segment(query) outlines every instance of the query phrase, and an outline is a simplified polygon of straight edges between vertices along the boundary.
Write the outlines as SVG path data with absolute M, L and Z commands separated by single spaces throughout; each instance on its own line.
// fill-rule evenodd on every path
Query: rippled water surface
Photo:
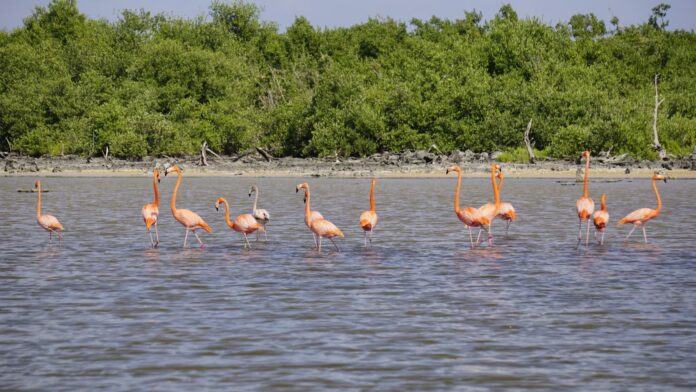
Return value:
M 357 216 L 368 206 L 369 179 L 307 179 L 312 187 L 312 207 L 345 231 L 341 253 L 313 251 L 311 235 L 302 222 L 302 196 L 295 193 L 296 178 L 184 178 L 177 205 L 197 212 L 215 229 L 212 234 L 202 233 L 206 248 L 181 249 L 184 232 L 167 208 L 175 179 L 163 177 L 160 225 L 161 247 L 151 250 L 138 210 L 152 199 L 151 179 L 144 178 L 44 178 L 44 213 L 55 214 L 66 228 L 64 244 L 48 244 L 48 236 L 34 221 L 36 194 L 17 193 L 17 188 L 32 188 L 33 178 L 0 178 L 0 207 L 0 390 L 171 390 L 341 389 L 416 390 L 525 388 L 555 390 L 693 390 L 696 386 L 696 215 L 693 208 L 696 181 L 660 183 L 664 204 L 663 214 L 648 225 L 649 244 L 643 244 L 641 234 L 628 243 L 621 241 L 628 228 L 609 225 L 605 246 L 576 247 L 577 221 L 573 208 L 582 188 L 552 180 L 506 179 L 503 200 L 513 202 L 520 216 L 504 239 L 501 221 L 494 224 L 495 246 L 468 249 L 468 234 L 451 209 L 456 178 L 378 180 L 377 206 L 380 219 L 371 249 L 364 249 Z M 234 215 L 251 209 L 248 187 L 255 182 L 261 189 L 260 206 L 271 212 L 267 243 L 253 243 L 254 250 L 243 250 L 240 235 L 228 229 L 213 203 L 219 195 L 229 199 Z M 598 202 L 601 191 L 607 193 L 612 222 L 636 208 L 655 206 L 649 180 L 591 183 L 591 194 Z M 462 205 L 482 205 L 490 196 L 490 179 L 464 179 Z

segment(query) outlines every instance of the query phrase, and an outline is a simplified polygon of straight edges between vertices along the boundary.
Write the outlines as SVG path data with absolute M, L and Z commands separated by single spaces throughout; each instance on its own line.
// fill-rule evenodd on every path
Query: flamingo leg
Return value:
M 321 241 L 322 237 L 320 236 L 318 236 L 318 251 L 321 252 Z
M 481 232 L 482 231 L 480 227 L 479 230 L 477 237 L 476 243 L 477 245 L 480 244 L 480 240 Z
M 250 250 L 251 248 L 251 246 L 248 240 L 247 234 L 245 233 L 243 233 L 245 241 L 245 243 L 244 247 L 246 248 L 248 246 Z
M 260 238 L 259 230 L 257 230 L 256 233 L 256 241 L 258 242 Z
M 183 247 L 186 248 L 187 246 L 187 238 L 189 233 L 189 229 L 187 228 L 186 227 L 186 231 Z
M 644 242 L 647 243 L 648 243 L 647 238 L 646 232 L 646 228 L 644 224 L 642 228 L 642 229 L 644 237 Z
M 505 236 L 507 237 L 508 235 L 508 231 L 510 226 L 511 220 L 507 220 L 505 232 Z
M 590 223 L 589 218 L 586 222 L 586 246 L 589 246 L 589 237 Z
M 205 246 L 198 236 L 198 235 L 195 229 L 194 228 L 193 232 L 201 247 L 202 249 Z
M 336 243 L 334 242 L 333 238 L 329 237 L 330 241 L 332 242 L 335 247 L 338 253 L 339 251 L 340 253 L 340 250 Z
M 606 232 L 602 231 L 601 236 L 600 245 L 603 245 L 604 239 L 604 233 Z
M 371 245 L 372 240 L 372 236 L 374 228 L 370 229 L 368 238 Z
M 470 237 L 471 248 L 473 249 L 474 248 L 473 237 L 472 231 L 470 226 L 468 226 Z
M 578 239 L 578 243 L 579 245 L 582 239 L 582 219 L 579 219 L 579 224 Z
M 151 244 L 152 247 L 156 247 L 152 234 L 150 230 L 148 230 L 149 237 Z
M 56 233 L 58 237 L 60 243 L 61 241 L 62 243 L 63 238 L 60 232 L 58 230 Z
M 156 248 L 159 244 L 159 238 L 157 224 L 155 221 L 155 227 L 156 239 L 155 246 Z
M 267 241 L 267 233 L 265 225 L 263 226 L 264 232 L 264 241 Z
M 367 230 L 364 230 L 364 246 L 366 249 L 367 245 Z
M 629 234 L 625 237 L 625 241 L 627 241 L 630 237 L 634 231 L 637 227 L 638 226 L 634 224 L 633 228 L 630 230 Z
M 492 246 L 493 244 L 493 236 L 491 230 L 491 225 L 489 222 L 488 229 L 488 238 L 489 246 Z
M 314 243 L 314 249 L 317 249 L 319 245 L 318 244 L 316 236 L 317 235 L 313 233 L 315 232 L 312 232 Z
M 49 230 L 49 244 L 52 243 L 52 235 L 53 231 L 49 229 L 48 232 Z

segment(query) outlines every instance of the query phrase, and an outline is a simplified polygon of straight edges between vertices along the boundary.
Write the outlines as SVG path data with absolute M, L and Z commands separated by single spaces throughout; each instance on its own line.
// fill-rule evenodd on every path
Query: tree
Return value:
M 669 21 L 666 21 L 665 19 L 667 12 L 672 6 L 666 3 L 665 3 L 661 3 L 656 6 L 652 8 L 652 15 L 649 17 L 648 24 L 653 27 L 657 29 L 663 30 L 669 25 Z

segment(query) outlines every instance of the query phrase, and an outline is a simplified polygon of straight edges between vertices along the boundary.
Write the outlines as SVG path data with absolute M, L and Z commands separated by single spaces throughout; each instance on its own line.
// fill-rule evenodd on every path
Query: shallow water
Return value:
M 376 201 L 380 219 L 371 248 L 364 250 L 357 217 L 368 205 L 369 179 L 306 179 L 312 186 L 312 207 L 345 231 L 346 238 L 337 240 L 343 252 L 311 250 L 312 238 L 302 221 L 302 196 L 294 192 L 298 178 L 184 178 L 177 205 L 198 212 L 215 230 L 201 235 L 207 248 L 181 249 L 184 231 L 167 209 L 174 180 L 168 177 L 161 182 L 160 248 L 151 250 L 138 210 L 152 199 L 151 178 L 44 178 L 43 212 L 56 215 L 66 228 L 64 244 L 48 244 L 48 236 L 34 221 L 36 195 L 15 192 L 34 185 L 31 178 L 0 178 L 0 237 L 0 390 L 91 390 L 316 389 L 441 390 L 445 389 L 648 390 L 696 389 L 696 306 L 694 181 L 660 182 L 664 205 L 663 214 L 648 225 L 649 244 L 643 244 L 640 232 L 628 244 L 621 241 L 628 228 L 613 224 L 630 210 L 656 205 L 648 180 L 590 184 L 595 201 L 605 191 L 612 220 L 604 246 L 576 247 L 577 219 L 573 209 L 582 187 L 565 186 L 554 180 L 506 180 L 502 198 L 514 204 L 520 216 L 504 239 L 501 221 L 494 224 L 495 246 L 468 249 L 468 234 L 451 209 L 456 178 L 378 180 Z M 254 181 L 261 189 L 259 206 L 271 212 L 267 243 L 253 243 L 254 250 L 243 250 L 240 235 L 224 226 L 223 213 L 214 211 L 214 200 L 220 195 L 230 200 L 233 215 L 251 210 L 248 188 Z M 490 179 L 464 179 L 461 205 L 482 205 L 490 196 Z

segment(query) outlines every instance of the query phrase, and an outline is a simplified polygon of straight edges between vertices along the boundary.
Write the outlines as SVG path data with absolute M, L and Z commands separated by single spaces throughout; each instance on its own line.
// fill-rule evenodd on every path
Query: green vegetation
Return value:
M 573 16 L 568 23 L 549 26 L 536 19 L 520 19 L 508 4 L 486 23 L 478 12 L 465 12 L 460 19 L 413 20 L 408 24 L 388 20 L 371 20 L 349 28 L 317 29 L 301 16 L 282 34 L 275 25 L 260 20 L 257 6 L 241 2 L 212 2 L 208 18 L 183 19 L 126 10 L 116 22 L 89 19 L 78 11 L 75 0 L 54 0 L 47 8 L 37 7 L 21 28 L 0 34 L 0 146 L 27 154 L 67 154 L 100 155 L 107 147 L 115 157 L 138 158 L 148 155 L 177 155 L 197 153 L 204 139 L 216 151 L 230 154 L 261 146 L 276 156 L 361 156 L 377 152 L 425 149 L 435 143 L 441 150 L 508 151 L 503 159 L 525 160 L 522 135 L 530 117 L 535 121 L 531 133 L 536 148 L 553 157 L 572 156 L 585 149 L 652 158 L 653 75 L 660 74 L 660 95 L 666 99 L 657 116 L 661 142 L 672 155 L 688 154 L 696 142 L 696 33 L 665 30 L 668 5 L 662 3 L 646 14 L 645 24 L 624 27 L 614 17 L 609 28 L 592 14 Z

